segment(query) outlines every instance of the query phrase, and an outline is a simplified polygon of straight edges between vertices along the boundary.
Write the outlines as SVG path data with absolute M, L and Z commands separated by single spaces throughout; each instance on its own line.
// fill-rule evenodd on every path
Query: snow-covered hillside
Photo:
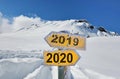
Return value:
M 103 27 L 99 27 L 97 28 L 91 24 L 86 20 L 66 20 L 64 21 L 41 21 L 37 23 L 30 22 L 32 23 L 27 24 L 27 26 L 24 24 L 19 24 L 22 26 L 19 30 L 18 28 L 18 31 L 29 30 L 31 30 L 40 29 L 40 28 L 48 26 L 50 28 L 51 25 L 53 30 L 53 26 L 55 30 L 56 28 L 55 32 L 58 28 L 58 30 L 69 31 L 72 33 L 82 34 L 86 36 L 117 36 L 118 34 L 114 32 L 108 31 Z
M 38 24 L 31 23 L 26 26 L 21 26 L 21 28 L 14 32 L 10 33 L 6 33 L 0 34 L 0 79 L 49 79 L 58 79 L 58 71 L 57 67 L 53 66 L 45 66 L 43 62 L 43 57 L 42 57 L 44 49 L 45 50 L 54 50 L 55 48 L 49 46 L 45 40 L 44 39 L 51 31 L 62 32 L 69 32 L 73 34 L 81 35 L 86 37 L 86 50 L 77 50 L 77 52 L 81 57 L 81 58 L 78 63 L 74 66 L 67 67 L 69 68 L 68 73 L 72 74 L 70 79 L 120 79 L 120 68 L 119 70 L 120 65 L 119 63 L 120 59 L 119 54 L 120 56 L 120 36 L 116 36 L 118 35 L 117 33 L 108 31 L 102 27 L 97 28 L 86 21 L 84 20 L 67 20 L 65 21 L 42 21 Z

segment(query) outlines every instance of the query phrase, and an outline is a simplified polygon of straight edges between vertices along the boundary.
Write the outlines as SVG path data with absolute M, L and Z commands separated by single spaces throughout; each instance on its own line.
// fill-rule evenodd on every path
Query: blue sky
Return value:
M 5 17 L 13 17 L 21 15 L 31 16 L 36 15 L 40 17 L 45 20 L 60 20 L 77 19 L 86 19 L 92 24 L 96 26 L 104 26 L 106 29 L 118 32 L 120 33 L 120 0 L 0 0 L 0 12 L 2 12 L 3 13 Z

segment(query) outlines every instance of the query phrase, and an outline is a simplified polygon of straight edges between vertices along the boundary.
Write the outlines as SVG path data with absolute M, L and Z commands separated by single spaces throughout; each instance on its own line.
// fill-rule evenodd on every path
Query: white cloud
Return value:
M 41 22 L 41 19 L 38 17 L 32 18 L 34 17 L 28 17 L 23 15 L 19 15 L 21 16 L 15 17 L 13 19 L 13 25 L 15 30 L 17 30 L 23 27 L 28 27 L 32 25 L 33 24 L 38 24 L 38 26 Z
M 28 27 L 32 25 L 33 24 L 35 24 L 40 25 L 41 21 L 41 18 L 39 17 L 29 17 L 22 15 L 15 17 L 11 18 L 14 20 L 12 22 L 8 19 L 2 16 L 4 15 L 0 12 L 0 32 L 9 32 L 18 30 L 23 27 Z
M 3 17 L 3 15 L 0 11 L 0 33 L 7 32 L 11 32 L 12 30 L 12 28 L 9 20 Z
M 2 22 L 3 15 L 0 11 L 0 24 L 1 26 Z
M 1 29 L 2 21 L 2 13 L 0 11 L 0 34 L 2 29 L 2 27 Z
M 0 11 L 0 26 L 2 22 L 2 13 Z
M 2 21 L 2 27 L 1 25 L 2 29 L 2 32 L 11 32 L 12 30 L 12 23 L 11 25 L 9 20 L 4 18 Z

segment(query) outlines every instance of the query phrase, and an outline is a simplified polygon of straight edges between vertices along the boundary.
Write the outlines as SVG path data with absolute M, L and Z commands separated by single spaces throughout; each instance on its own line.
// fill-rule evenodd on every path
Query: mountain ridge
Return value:
M 50 26 L 56 28 L 54 29 L 65 28 L 64 30 L 60 30 L 63 31 L 70 31 L 68 32 L 75 34 L 73 33 L 78 34 L 82 34 L 87 37 L 102 36 L 119 36 L 119 34 L 118 33 L 106 30 L 105 28 L 101 26 L 96 28 L 96 26 L 94 26 L 88 22 L 88 21 L 83 19 L 79 20 L 77 20 L 71 19 L 73 20 L 58 21 L 41 21 L 41 23 L 37 24 L 31 23 L 33 24 L 29 24 L 29 26 L 25 26 L 21 28 L 18 30 L 16 31 L 27 31 L 32 30 L 39 29 L 43 27 Z

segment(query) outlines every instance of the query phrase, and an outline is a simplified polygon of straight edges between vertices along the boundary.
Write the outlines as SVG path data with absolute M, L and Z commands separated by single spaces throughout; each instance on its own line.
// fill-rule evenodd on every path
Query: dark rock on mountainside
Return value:
M 103 27 L 99 27 L 98 30 L 102 32 L 107 32 Z

